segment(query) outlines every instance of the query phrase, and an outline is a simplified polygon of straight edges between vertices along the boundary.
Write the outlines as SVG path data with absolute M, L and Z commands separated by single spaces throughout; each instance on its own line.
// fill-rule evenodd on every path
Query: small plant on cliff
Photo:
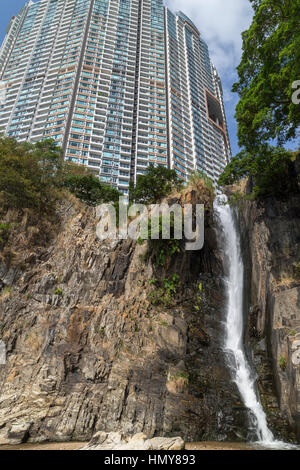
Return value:
M 179 279 L 180 279 L 178 274 L 174 274 L 171 278 L 165 278 L 163 281 L 163 287 L 165 291 L 167 299 L 171 299 L 176 294 L 179 283 Z
M 169 372 L 167 375 L 168 388 L 170 391 L 170 389 L 176 393 L 183 393 L 185 388 L 189 385 L 190 380 L 189 379 L 190 377 L 188 373 L 184 371 L 176 371 L 172 373 Z
M 189 379 L 190 377 L 189 373 L 183 371 L 179 371 L 176 373 L 176 377 L 181 378 L 185 380 L 187 384 L 189 383 Z
M 98 330 L 98 331 L 101 337 L 104 337 L 105 335 L 105 328 L 103 327 Z
M 196 296 L 196 302 L 194 306 L 195 309 L 198 313 L 200 310 L 202 301 L 203 285 L 202 283 L 199 283 L 198 288 L 198 292 Z
M 12 292 L 12 290 L 13 290 L 11 286 L 7 286 L 3 288 L 1 292 L 1 298 L 4 299 L 10 296 Z
M 174 213 L 170 213 L 170 217 L 162 215 L 158 217 L 158 221 L 157 228 L 153 218 L 149 219 L 148 225 L 148 229 L 138 238 L 137 243 L 142 246 L 145 240 L 149 240 L 147 253 L 141 257 L 142 262 L 152 258 L 156 267 L 166 267 L 172 257 L 176 254 L 181 252 L 181 240 L 176 239 L 174 238 L 175 230 L 175 226 Z M 166 227 L 170 227 L 170 232 L 165 233 L 165 226 L 164 222 L 166 222 Z
M 150 281 L 151 285 L 155 285 L 155 289 L 149 294 L 149 299 L 152 305 L 161 305 L 167 307 L 173 306 L 173 300 L 177 293 L 178 288 L 180 284 L 180 279 L 178 274 L 174 274 L 171 278 L 165 278 L 160 281 L 155 279 L 155 283 Z
M 175 239 L 174 236 L 175 225 L 174 214 L 172 212 L 169 219 L 168 217 L 167 223 L 170 227 L 170 239 L 164 239 L 164 216 L 160 216 L 158 224 L 158 232 L 153 231 L 151 223 L 152 219 L 149 223 L 147 238 L 149 239 L 148 254 L 148 258 L 153 257 L 155 265 L 159 267 L 165 267 L 174 255 L 181 252 L 181 240 Z
M 282 371 L 285 371 L 287 368 L 287 360 L 286 358 L 282 356 L 281 358 L 280 356 L 279 365 Z
M 296 330 L 290 330 L 288 334 L 290 336 L 296 336 L 297 332 Z
M 156 288 L 156 289 L 150 292 L 148 296 L 148 298 L 151 304 L 154 306 L 165 305 L 164 292 L 162 288 Z
M 172 239 L 170 240 L 154 241 L 152 240 L 150 244 L 151 246 L 150 250 L 154 253 L 155 263 L 157 266 L 164 267 L 169 259 L 175 254 L 181 252 L 180 244 L 179 240 Z
M 54 292 L 54 294 L 59 296 L 63 296 L 63 290 L 60 288 L 56 288 Z

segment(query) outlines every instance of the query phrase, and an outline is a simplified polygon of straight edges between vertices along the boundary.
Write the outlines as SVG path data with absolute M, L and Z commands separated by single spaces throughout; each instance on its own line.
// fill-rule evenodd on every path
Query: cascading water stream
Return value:
M 227 304 L 225 349 L 228 354 L 233 378 L 236 383 L 245 406 L 249 409 L 251 419 L 257 438 L 258 443 L 266 447 L 273 448 L 289 448 L 290 445 L 275 440 L 273 434 L 268 428 L 266 416 L 256 391 L 255 377 L 247 360 L 243 344 L 244 330 L 243 326 L 244 322 L 243 317 L 244 283 L 244 267 L 241 252 L 240 240 L 236 228 L 232 210 L 227 202 L 227 197 L 223 195 L 217 197 L 215 204 L 215 211 L 219 219 L 223 233 L 224 243 L 225 264 L 227 264 L 227 274 L 226 278 L 228 303 Z

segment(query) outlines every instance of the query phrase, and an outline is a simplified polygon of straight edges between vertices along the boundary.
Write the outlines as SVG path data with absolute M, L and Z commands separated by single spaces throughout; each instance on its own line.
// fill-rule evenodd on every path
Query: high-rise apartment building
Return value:
M 36 141 L 51 137 L 62 147 L 67 160 L 86 165 L 105 182 L 110 183 L 127 194 L 129 181 L 145 171 L 150 162 L 174 168 L 184 181 L 194 169 L 204 170 L 215 182 L 231 157 L 220 79 L 210 60 L 207 46 L 196 27 L 182 12 L 174 14 L 163 5 L 163 0 L 41 0 L 34 2 L 30 0 L 10 23 L 0 53 L 0 78 L 6 87 L 6 102 L 0 106 L 0 131 L 21 141 Z

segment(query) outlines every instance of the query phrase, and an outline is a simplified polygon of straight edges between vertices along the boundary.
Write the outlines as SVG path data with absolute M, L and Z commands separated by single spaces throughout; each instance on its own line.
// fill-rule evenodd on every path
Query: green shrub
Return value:
M 11 286 L 7 286 L 3 288 L 1 292 L 1 297 L 4 298 L 9 297 L 13 290 Z
M 202 302 L 203 284 L 201 283 L 199 283 L 198 287 L 198 291 L 195 298 L 196 302 L 194 306 L 195 310 L 199 313 L 201 308 Z
M 60 288 L 56 288 L 54 292 L 54 294 L 59 296 L 63 296 L 63 290 Z
M 266 145 L 262 145 L 258 149 L 254 149 L 251 153 L 244 150 L 239 153 L 227 166 L 219 179 L 219 185 L 222 186 L 230 185 L 240 181 L 242 178 L 251 177 L 253 182 L 253 193 L 254 197 L 263 198 L 271 196 L 280 197 L 289 194 L 298 190 L 295 177 L 293 179 L 292 170 L 291 153 L 282 148 L 277 148 Z
M 180 279 L 178 274 L 173 274 L 172 278 L 165 278 L 159 281 L 160 280 L 151 280 L 148 282 L 156 287 L 149 295 L 149 299 L 152 304 L 156 306 L 161 305 L 166 307 L 170 307 L 173 305 L 174 299 L 177 293 L 178 288 L 180 284 Z
M 152 234 L 152 220 L 154 219 L 149 219 L 148 232 L 144 236 L 145 239 L 149 239 L 147 258 L 152 257 L 156 266 L 160 267 L 164 267 L 171 258 L 176 254 L 181 252 L 181 242 L 183 241 L 174 238 L 174 232 L 175 226 L 174 215 L 172 212 L 169 219 L 167 216 L 167 225 L 170 225 L 170 239 L 162 239 L 167 234 L 163 234 L 164 216 L 159 216 L 158 227 L 158 234 L 154 230 Z M 139 238 L 138 243 L 143 243 L 143 236 Z M 152 239 L 151 236 L 158 237 L 158 239 Z
M 101 183 L 98 178 L 90 174 L 70 174 L 66 176 L 64 182 L 64 186 L 73 194 L 82 201 L 88 205 L 95 206 L 101 203 L 118 203 L 121 195 L 116 189 L 108 185 Z
M 150 165 L 147 169 L 145 174 L 137 177 L 136 185 L 130 184 L 130 201 L 138 203 L 147 204 L 145 205 L 158 203 L 165 197 L 169 195 L 174 190 L 179 190 L 182 186 L 182 182 L 179 180 L 175 171 L 166 168 L 162 166 L 158 166 Z
M 186 379 L 184 380 L 189 381 L 190 376 L 189 373 L 183 371 L 179 371 L 176 373 L 176 377 Z
M 297 331 L 293 329 L 294 330 L 290 330 L 288 334 L 290 336 L 296 336 L 297 332 Z
M 171 239 L 169 240 L 150 240 L 150 250 L 153 254 L 156 266 L 161 267 L 165 267 L 168 260 L 175 254 L 181 252 L 181 245 L 180 240 Z
M 281 370 L 285 371 L 287 368 L 287 360 L 286 358 L 282 356 L 279 361 L 279 365 L 281 369 Z
M 178 274 L 174 274 L 171 278 L 167 278 L 163 279 L 163 286 L 167 299 L 171 299 L 172 297 L 176 295 L 177 290 L 179 283 L 179 279 L 180 279 Z

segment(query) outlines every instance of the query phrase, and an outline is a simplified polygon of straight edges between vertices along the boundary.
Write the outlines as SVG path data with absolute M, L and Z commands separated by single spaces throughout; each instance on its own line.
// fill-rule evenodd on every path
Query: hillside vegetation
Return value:
M 238 70 L 238 80 L 233 87 L 233 91 L 239 94 L 240 100 L 236 109 L 236 117 L 238 125 L 238 135 L 241 152 L 232 159 L 219 181 L 220 186 L 232 184 L 246 177 L 250 177 L 253 183 L 253 197 L 260 198 L 275 196 L 281 198 L 298 192 L 298 186 L 295 182 L 291 153 L 286 150 L 287 146 L 295 146 L 295 138 L 299 137 L 300 115 L 300 105 L 295 103 L 293 96 L 295 92 L 295 85 L 300 77 L 300 29 L 299 25 L 300 11 L 300 0 L 250 0 L 254 10 L 254 15 L 252 23 L 249 29 L 243 33 L 243 54 Z

